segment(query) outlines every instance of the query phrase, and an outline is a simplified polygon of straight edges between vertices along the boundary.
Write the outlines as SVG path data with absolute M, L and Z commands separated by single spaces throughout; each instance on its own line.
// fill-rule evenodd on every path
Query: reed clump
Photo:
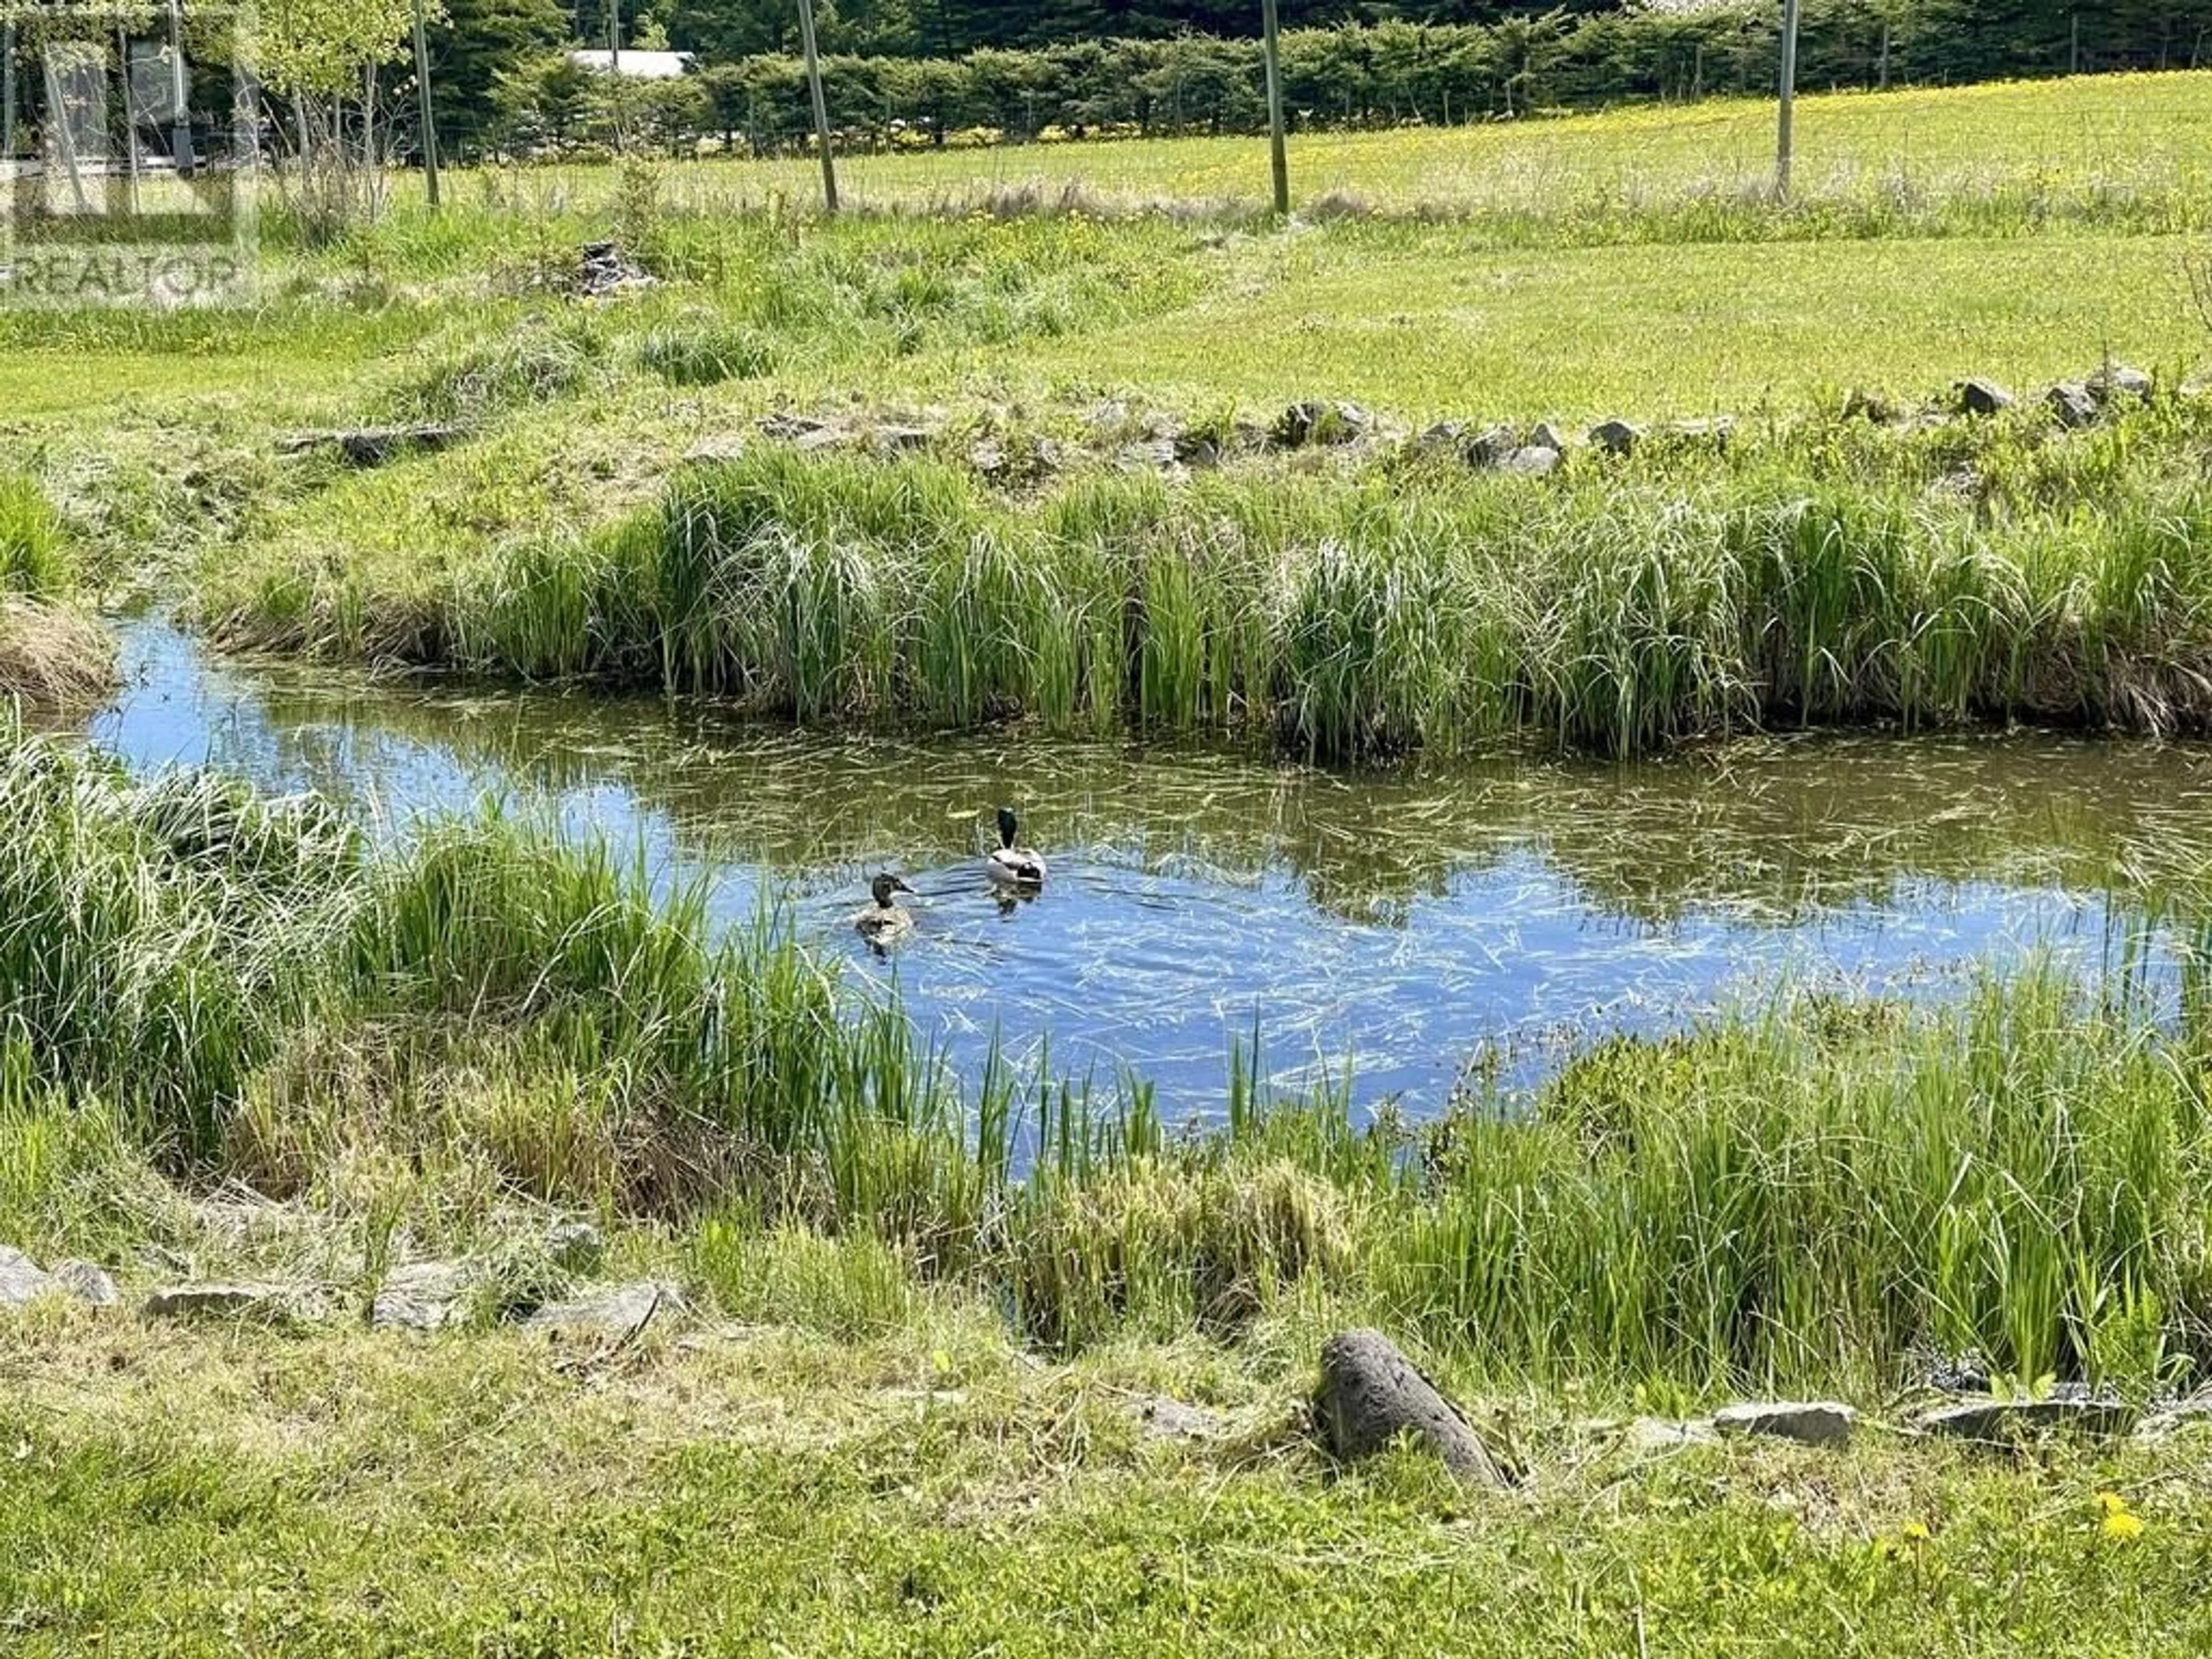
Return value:
M 1084 474 L 1036 501 L 1009 501 L 939 460 L 823 458 L 770 447 L 681 471 L 659 510 L 582 542 L 533 542 L 469 562 L 446 583 L 391 606 L 276 587 L 234 608 L 224 629 L 252 638 L 257 611 L 284 641 L 529 678 L 570 678 L 714 697 L 805 722 L 872 720 L 961 729 L 1017 719 L 1054 731 L 1257 733 L 1317 759 L 1372 759 L 1419 750 L 1448 754 L 1515 738 L 1623 755 L 1748 729 L 1881 723 L 1922 728 L 2021 720 L 2150 732 L 2197 732 L 2212 720 L 2212 499 L 2199 484 L 2138 483 L 2087 499 L 2063 491 L 2094 480 L 2028 459 L 1966 501 L 1897 477 L 1854 480 L 1790 462 L 1722 468 L 1583 468 L 1559 488 L 1457 471 L 1234 471 L 1172 488 L 1152 477 Z

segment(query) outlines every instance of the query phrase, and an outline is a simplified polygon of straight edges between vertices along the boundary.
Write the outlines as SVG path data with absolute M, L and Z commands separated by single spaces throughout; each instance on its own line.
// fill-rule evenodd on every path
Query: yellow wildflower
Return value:
M 2130 1512 L 2130 1504 L 2124 1496 L 2117 1492 L 2107 1491 L 2098 1493 L 2096 1500 L 2100 1514 L 2108 1518 Z
M 2140 1517 L 2124 1510 L 2107 1513 L 2100 1525 L 2103 1536 L 2120 1541 L 2130 1541 L 2141 1536 L 2146 1526 Z
M 1929 1540 L 1931 1535 L 1928 1528 L 1917 1521 L 1905 1522 L 1900 1529 L 1900 1538 L 1912 1543 L 1921 1543 Z

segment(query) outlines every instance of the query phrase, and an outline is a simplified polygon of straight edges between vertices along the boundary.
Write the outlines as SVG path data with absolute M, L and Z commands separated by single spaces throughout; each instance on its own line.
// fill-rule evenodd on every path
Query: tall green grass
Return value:
M 885 463 L 766 447 L 678 473 L 659 511 L 582 543 L 529 543 L 471 561 L 410 604 L 369 604 L 344 586 L 305 593 L 289 571 L 234 601 L 222 627 L 244 637 L 532 678 L 574 678 L 719 697 L 800 720 L 900 720 L 957 729 L 1018 719 L 1054 731 L 1258 732 L 1321 759 L 1465 750 L 1513 736 L 1621 754 L 1747 728 L 1887 722 L 1923 727 L 2022 720 L 2156 732 L 2201 730 L 2212 713 L 2212 494 L 2147 478 L 2070 499 L 2057 486 L 2110 484 L 2094 451 L 2063 464 L 2032 455 L 1971 501 L 1883 477 L 1854 482 L 1799 464 L 1583 469 L 1560 487 L 1420 467 L 1320 476 L 1285 470 L 1205 476 L 1181 489 L 1149 477 L 1088 474 L 1034 502 L 1010 501 L 929 458 Z
M 0 468 L 0 592 L 36 599 L 52 599 L 66 592 L 75 578 L 64 525 L 33 478 Z
M 20 739 L 0 759 L 0 1218 L 47 1240 L 80 1228 L 106 1237 L 149 1160 L 188 1180 L 228 1179 L 342 1201 L 364 1169 L 399 1166 L 459 1193 L 520 1192 L 695 1224 L 695 1270 L 740 1308 L 755 1295 L 744 1239 L 793 1227 L 874 1242 L 878 1267 L 983 1288 L 1029 1339 L 1066 1348 L 1121 1331 L 1239 1333 L 1285 1298 L 1321 1296 L 1506 1374 L 1681 1387 L 1887 1385 L 1925 1358 L 1972 1354 L 2023 1386 L 2063 1376 L 2149 1392 L 2212 1358 L 2212 1122 L 2205 1109 L 2202 991 L 2161 1021 L 2133 980 L 2087 988 L 2035 972 L 1934 1007 L 1782 1001 L 1664 1041 L 1620 1040 L 1588 1051 L 1526 1099 L 1481 1096 L 1409 1139 L 1356 1121 L 1344 1086 L 1273 1097 L 1249 1053 L 1232 1060 L 1218 1120 L 1187 1129 L 1161 1123 L 1140 1079 L 1103 1092 L 995 1063 L 959 1079 L 893 1006 L 859 1006 L 772 920 L 715 938 L 696 892 L 490 812 L 374 849 L 320 807 L 191 775 L 135 782 L 91 755 Z M 848 1286 L 852 1318 L 897 1302 L 879 1285 Z

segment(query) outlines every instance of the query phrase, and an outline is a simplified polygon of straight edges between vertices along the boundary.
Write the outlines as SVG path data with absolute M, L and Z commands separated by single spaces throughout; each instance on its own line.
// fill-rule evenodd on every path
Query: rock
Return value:
M 1554 472 L 1561 464 L 1562 456 L 1559 449 L 1531 444 L 1517 449 L 1505 458 L 1502 464 L 1503 470 L 1510 472 L 1541 476 Z
M 2148 403 L 2154 392 L 2154 380 L 2148 374 L 2124 364 L 2109 362 L 2088 377 L 2084 387 L 2100 407 L 2124 398 Z
M 1461 448 L 1465 429 L 1465 422 L 1454 420 L 1438 422 L 1424 430 L 1415 440 L 1414 446 L 1417 452 L 1425 456 L 1443 455 Z
M 524 1328 L 557 1334 L 623 1337 L 641 1329 L 659 1312 L 678 1310 L 684 1305 L 680 1292 L 672 1286 L 649 1281 L 615 1287 L 596 1295 L 540 1306 L 520 1321 Z
M 1527 447 L 1547 448 L 1563 455 L 1568 446 L 1563 434 L 1550 422 L 1539 422 L 1528 434 Z
M 58 1287 L 54 1279 L 18 1249 L 0 1245 L 0 1306 L 22 1305 Z
M 1086 423 L 1092 431 L 1102 434 L 1118 434 L 1129 428 L 1133 420 L 1133 410 L 1126 401 L 1115 399 L 1103 402 L 1092 410 L 1086 418 Z
M 1850 1442 L 1857 1414 L 1850 1406 L 1832 1402 L 1756 1402 L 1731 1406 L 1714 1413 L 1713 1426 L 1720 1434 L 1784 1438 L 1808 1445 L 1843 1447 Z
M 2042 400 L 2060 425 L 2069 428 L 2081 428 L 2093 424 L 2099 416 L 2099 404 L 2085 386 L 2076 383 L 2063 383 L 2050 386 Z
M 1322 1347 L 1320 1389 L 1316 1402 L 1316 1419 L 1329 1448 L 1341 1461 L 1354 1462 L 1385 1449 L 1404 1435 L 1425 1445 L 1464 1480 L 1496 1487 L 1507 1484 L 1502 1471 L 1474 1431 L 1387 1337 L 1373 1330 L 1353 1330 L 1330 1338 Z
M 1374 425 L 1373 416 L 1356 404 L 1309 401 L 1291 405 L 1277 422 L 1271 434 L 1272 441 L 1284 448 L 1299 448 L 1313 443 L 1336 444 L 1348 443 L 1370 432 Z
M 761 417 L 757 424 L 763 435 L 776 441 L 796 442 L 806 437 L 838 430 L 832 422 L 818 418 L 781 411 Z
M 2015 400 L 2010 392 L 1990 380 L 1976 378 L 1960 382 L 1955 389 L 1956 404 L 1963 413 L 1978 416 L 1993 416 L 2011 406 Z
M 2136 1431 L 2136 1437 L 2146 1441 L 2160 1441 L 2194 1424 L 2212 1421 L 2212 1393 L 2205 1393 L 2168 1406 L 2143 1419 Z
M 1036 465 L 1041 473 L 1049 473 L 1058 471 L 1064 465 L 1064 447 L 1056 440 L 1048 437 L 1036 439 L 1033 447 L 1033 454 Z
M 1009 469 L 1008 459 L 1003 447 L 995 441 L 988 439 L 978 441 L 969 448 L 968 458 L 969 465 L 978 474 L 988 480 L 1003 477 Z
M 218 1282 L 178 1285 L 155 1291 L 147 1299 L 143 1309 L 148 1318 L 187 1320 L 211 1319 L 257 1320 L 272 1322 L 310 1322 L 327 1316 L 327 1307 L 318 1291 L 301 1285 L 264 1282 Z
M 2011 1444 L 2040 1433 L 2069 1432 L 2100 1437 L 2125 1435 L 2134 1428 L 2140 1413 L 2119 1400 L 2084 1395 L 2060 1395 L 2040 1400 L 1971 1400 L 1929 1410 L 1914 1419 L 1911 1426 L 1926 1435 L 2001 1445 Z
M 580 252 L 576 285 L 577 294 L 586 298 L 596 298 L 656 286 L 656 279 L 623 257 L 617 242 L 598 241 L 584 245 Z
M 879 453 L 889 454 L 915 452 L 927 447 L 933 435 L 928 429 L 918 426 L 893 424 L 879 428 L 874 434 L 874 446 Z
M 56 1267 L 52 1276 L 55 1285 L 87 1306 L 106 1309 L 120 1304 L 121 1294 L 112 1278 L 103 1269 L 94 1264 L 79 1261 L 67 1261 Z
M 1626 455 L 1631 453 L 1644 434 L 1641 428 L 1624 420 L 1613 419 L 1604 422 L 1590 429 L 1588 439 L 1592 445 L 1610 453 Z
M 1139 1409 L 1139 1424 L 1146 1436 L 1154 1439 L 1203 1442 L 1222 1439 L 1230 1432 L 1225 1420 L 1217 1413 L 1163 1396 L 1143 1401 Z
M 409 425 L 371 427 L 301 434 L 285 440 L 281 448 L 287 454 L 301 454 L 320 449 L 332 450 L 350 466 L 368 470 L 405 454 L 437 452 L 459 442 L 468 435 L 465 428 L 447 423 L 422 423 Z
M 1133 442 L 1124 447 L 1120 453 L 1120 459 L 1124 467 L 1176 473 L 1182 470 L 1174 441 L 1160 439 Z
M 1500 465 L 1521 447 L 1517 435 L 1510 427 L 1500 424 L 1490 427 L 1470 441 L 1463 452 L 1468 464 L 1477 468 Z
M 1630 1422 L 1624 1432 L 1624 1442 L 1632 1451 L 1643 1455 L 1675 1451 L 1698 1445 L 1715 1443 L 1719 1435 L 1711 1419 L 1673 1420 L 1641 1415 Z
M 1209 467 L 1218 465 L 1223 459 L 1225 447 L 1220 436 L 1212 431 L 1199 430 L 1181 433 L 1172 441 L 1175 455 L 1178 462 L 1188 466 Z
M 599 1228 L 587 1220 L 576 1219 L 556 1222 L 548 1229 L 545 1237 L 546 1252 L 554 1264 L 565 1272 L 578 1274 L 595 1273 L 604 1259 L 606 1243 Z
M 478 1281 L 477 1273 L 465 1264 L 439 1261 L 408 1264 L 388 1272 L 372 1304 L 370 1322 L 373 1328 L 428 1332 L 441 1329 L 463 1315 L 465 1303 Z

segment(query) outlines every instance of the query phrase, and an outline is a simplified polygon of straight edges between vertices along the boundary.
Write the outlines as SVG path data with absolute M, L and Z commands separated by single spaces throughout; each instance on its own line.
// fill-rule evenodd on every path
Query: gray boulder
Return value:
M 1670 1452 L 1715 1443 L 1719 1435 L 1712 1419 L 1701 1419 L 1680 1421 L 1642 1415 L 1632 1420 L 1622 1432 L 1626 1446 L 1635 1453 L 1647 1455 Z
M 2085 384 L 2087 392 L 2101 406 L 2126 398 L 2145 403 L 2153 397 L 2154 380 L 2148 373 L 2124 364 L 2109 362 L 2090 375 Z
M 1987 379 L 1973 378 L 1960 382 L 1955 389 L 1956 405 L 1963 413 L 1977 416 L 1993 416 L 2011 406 L 2015 400 L 2009 392 Z
M 2045 1434 L 2069 1433 L 2096 1437 L 2124 1437 L 2134 1429 L 2141 1413 L 2119 1400 L 2079 1395 L 2063 1395 L 2039 1400 L 1971 1399 L 1923 1413 L 1911 1425 L 1926 1435 L 1996 1445 L 2009 1445 Z
M 1417 453 L 1429 456 L 1444 455 L 1461 449 L 1467 423 L 1455 420 L 1449 420 L 1431 425 L 1419 434 L 1415 441 Z
M 933 435 L 928 428 L 912 425 L 893 424 L 879 428 L 874 434 L 874 447 L 879 453 L 887 455 L 917 452 L 927 447 Z
M 2086 386 L 2078 383 L 2063 383 L 2051 386 L 2045 394 L 2044 403 L 2059 425 L 2072 430 L 2094 424 L 2100 412 L 2100 404 Z
M 2205 1393 L 2170 1405 L 2142 1420 L 2136 1431 L 2137 1437 L 2148 1441 L 2161 1441 L 2193 1425 L 2212 1420 L 2212 1393 Z
M 95 1264 L 77 1261 L 67 1261 L 56 1267 L 52 1273 L 53 1283 L 83 1304 L 98 1309 L 119 1305 L 122 1295 L 112 1276 Z
M 1501 465 L 1521 447 L 1517 435 L 1511 427 L 1500 424 L 1489 427 L 1466 444 L 1463 453 L 1468 464 L 1476 467 L 1491 467 Z
M 1316 1417 L 1328 1447 L 1341 1461 L 1356 1462 L 1387 1449 L 1404 1437 L 1427 1447 L 1466 1482 L 1494 1487 L 1507 1485 L 1503 1471 L 1473 1428 L 1389 1339 L 1374 1330 L 1352 1330 L 1330 1338 L 1322 1346 Z
M 1537 424 L 1528 434 L 1527 447 L 1550 449 L 1563 455 L 1568 446 L 1564 436 L 1552 422 L 1547 422 Z
M 1832 1402 L 1748 1402 L 1723 1408 L 1714 1414 L 1713 1425 L 1720 1434 L 1781 1438 L 1808 1445 L 1842 1447 L 1850 1443 L 1857 1415 L 1850 1406 Z
M 1182 1403 L 1165 1395 L 1143 1401 L 1138 1411 L 1139 1426 L 1147 1438 L 1169 1441 L 1207 1442 L 1224 1438 L 1229 1431 L 1227 1422 L 1217 1413 Z
M 1356 404 L 1309 401 L 1291 405 L 1277 421 L 1269 436 L 1280 447 L 1296 449 L 1312 444 L 1340 444 L 1351 442 L 1371 432 L 1376 422 L 1369 412 Z
M 672 1286 L 648 1281 L 614 1287 L 593 1295 L 540 1306 L 521 1320 L 524 1328 L 562 1336 L 623 1337 L 640 1330 L 659 1312 L 680 1310 L 684 1304 L 681 1293 Z
M 380 1286 L 371 1306 L 371 1328 L 430 1333 L 445 1328 L 463 1317 L 468 1299 L 479 1281 L 477 1273 L 465 1264 L 428 1261 L 392 1269 Z
M 778 411 L 761 417 L 757 424 L 763 435 L 773 440 L 792 442 L 828 433 L 836 434 L 841 429 L 833 422 L 823 419 L 784 411 Z
M 1626 455 L 1632 452 L 1644 435 L 1643 428 L 1635 424 L 1620 418 L 1604 422 L 1591 428 L 1588 439 L 1593 446 L 1613 454 Z
M 54 1279 L 18 1249 L 0 1245 L 0 1306 L 22 1305 L 58 1287 Z
M 462 442 L 468 435 L 467 428 L 453 423 L 422 423 L 406 425 L 367 427 L 302 434 L 286 440 L 282 447 L 285 453 L 300 454 L 319 451 L 331 451 L 348 465 L 357 469 L 371 469 L 409 454 L 434 453 Z
M 169 1285 L 150 1294 L 143 1307 L 146 1316 L 152 1319 L 259 1321 L 275 1323 L 313 1322 L 329 1316 L 328 1303 L 317 1290 L 298 1285 L 262 1282 L 212 1282 Z
M 1505 458 L 1502 464 L 1503 470 L 1510 472 L 1538 476 L 1547 475 L 1556 471 L 1561 464 L 1562 455 L 1558 449 L 1534 444 L 1518 448 Z

